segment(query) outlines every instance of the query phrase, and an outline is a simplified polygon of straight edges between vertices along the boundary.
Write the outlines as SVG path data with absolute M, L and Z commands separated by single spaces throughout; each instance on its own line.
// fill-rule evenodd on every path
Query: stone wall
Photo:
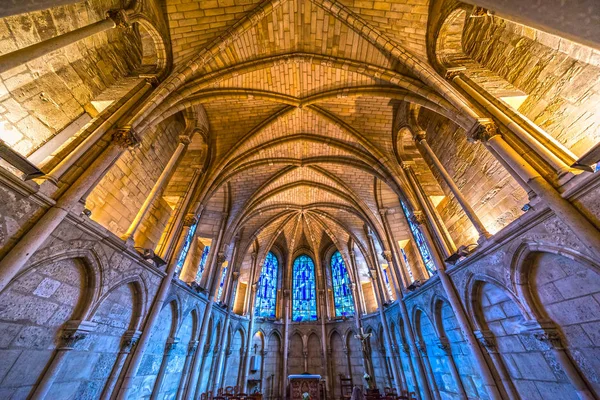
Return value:
M 88 110 L 93 111 L 90 101 L 139 66 L 141 59 L 141 42 L 133 30 L 112 29 L 95 35 L 6 72 L 0 76 L 0 138 L 26 157 Z M 105 12 L 113 8 L 119 8 L 121 3 L 114 0 L 94 0 L 87 2 L 55 7 L 47 10 L 13 16 L 0 19 L 0 53 L 5 54 L 93 23 L 105 18 Z

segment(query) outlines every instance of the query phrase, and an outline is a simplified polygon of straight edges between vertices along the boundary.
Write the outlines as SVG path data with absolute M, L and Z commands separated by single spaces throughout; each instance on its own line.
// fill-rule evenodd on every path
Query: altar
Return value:
M 303 394 L 308 393 L 310 397 L 310 400 L 320 400 L 320 383 L 321 377 L 320 375 L 304 374 L 299 374 L 297 375 L 290 375 L 288 376 L 290 392 L 289 400 L 303 400 Z

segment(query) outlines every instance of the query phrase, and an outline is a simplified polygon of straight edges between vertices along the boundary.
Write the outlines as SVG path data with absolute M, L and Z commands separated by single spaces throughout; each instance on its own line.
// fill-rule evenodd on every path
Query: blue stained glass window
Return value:
M 216 299 L 217 302 L 220 301 L 221 297 L 222 297 L 225 280 L 227 272 L 227 266 L 225 266 L 222 271 L 222 275 L 218 291 Z
M 401 205 L 408 222 L 410 228 L 426 268 L 430 275 L 432 275 L 436 269 L 429 249 L 427 245 L 424 237 L 421 231 L 417 225 L 410 219 L 410 213 L 405 203 L 401 200 Z
M 313 260 L 306 255 L 301 255 L 294 260 L 293 269 L 293 301 L 292 320 L 297 322 L 308 321 L 313 321 L 317 320 L 317 305 L 316 296 L 315 269 Z
M 196 277 L 196 283 L 200 283 L 203 272 L 206 266 L 207 258 L 210 250 L 210 246 L 205 246 L 203 250 Z
M 402 248 L 401 247 L 400 251 L 402 255 L 409 277 L 411 281 L 411 284 L 415 280 L 412 273 L 408 259 L 408 258 L 404 249 Z
M 355 312 L 351 288 L 351 282 L 343 259 L 339 251 L 336 251 L 331 258 L 331 263 L 332 282 L 336 317 L 344 316 L 346 317 L 353 316 Z
M 187 235 L 184 242 L 182 250 L 177 261 L 176 268 L 176 272 L 180 272 L 183 267 L 195 234 L 197 226 L 197 223 L 190 227 Z
M 256 297 L 255 314 L 260 317 L 265 317 L 274 318 L 276 314 L 277 284 L 278 272 L 278 261 L 275 255 L 269 251 L 263 264 L 258 282 L 257 292 Z

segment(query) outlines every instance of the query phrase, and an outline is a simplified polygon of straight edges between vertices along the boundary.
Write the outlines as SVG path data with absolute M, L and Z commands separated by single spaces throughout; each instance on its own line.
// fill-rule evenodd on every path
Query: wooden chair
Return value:
M 339 375 L 340 383 L 341 399 L 350 399 L 352 395 L 353 386 L 352 383 L 352 379 L 348 377 L 346 377 L 341 374 Z

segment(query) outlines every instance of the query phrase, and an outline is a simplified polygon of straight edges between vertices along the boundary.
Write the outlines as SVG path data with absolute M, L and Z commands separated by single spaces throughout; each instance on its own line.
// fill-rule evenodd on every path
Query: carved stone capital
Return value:
M 178 139 L 179 139 L 179 143 L 186 145 L 190 144 L 191 142 L 191 138 L 187 135 L 180 135 Z
M 372 280 L 376 280 L 377 278 L 377 270 L 373 269 L 370 269 L 369 272 L 369 276 L 370 276 Z
M 486 348 L 488 352 L 493 353 L 497 352 L 496 340 L 492 332 L 488 330 L 483 331 L 474 331 L 475 336 L 482 346 Z
M 283 296 L 287 298 L 288 297 L 290 297 L 290 290 L 286 289 L 284 290 L 283 291 Z
M 139 137 L 132 128 L 121 128 L 112 133 L 112 141 L 118 146 L 126 149 L 129 148 L 133 148 L 139 145 L 141 141 Z
M 166 343 L 165 350 L 166 353 L 170 352 L 176 348 L 179 342 L 179 339 L 177 338 L 169 338 Z
M 60 340 L 59 345 L 56 347 L 61 350 L 72 350 L 78 342 L 86 338 L 88 334 L 94 331 L 98 324 L 87 321 L 72 320 L 67 322 L 60 336 Z
M 417 349 L 422 355 L 422 356 L 427 357 L 427 350 L 425 345 L 422 341 L 418 340 L 415 343 L 415 345 Z
M 252 254 L 251 252 L 251 257 L 252 261 L 255 261 L 257 258 L 258 257 L 258 253 L 257 252 L 253 252 Z
M 493 120 L 484 118 L 478 120 L 478 122 L 471 130 L 467 132 L 467 138 L 469 142 L 475 142 L 480 141 L 485 143 L 493 137 L 499 135 L 500 133 L 497 126 Z
M 251 286 L 251 289 L 254 294 L 257 291 L 258 285 L 257 283 L 253 283 Z
M 137 343 L 141 335 L 141 331 L 127 331 L 123 336 L 123 337 L 121 345 L 121 351 L 125 353 L 130 353 L 133 348 Z
M 236 271 L 232 272 L 232 277 L 233 281 L 237 281 L 239 279 L 240 273 L 239 271 Z
M 224 263 L 226 260 L 225 254 L 223 252 L 219 252 L 217 258 L 217 262 L 219 265 Z
M 402 350 L 405 354 L 410 355 L 410 349 L 408 345 L 406 344 L 402 344 L 401 347 Z
M 158 86 L 160 82 L 157 75 L 155 74 L 140 74 L 139 76 L 140 78 L 145 80 L 145 82 L 150 84 L 152 87 L 156 87 Z
M 442 350 L 447 353 L 450 351 L 450 344 L 447 338 L 441 338 L 436 341 L 436 345 Z
M 388 250 L 384 251 L 382 251 L 381 256 L 389 263 L 391 263 L 392 259 L 392 252 Z
M 378 211 L 381 216 L 384 217 L 388 213 L 388 209 L 386 208 L 380 208 Z
M 426 217 L 423 212 L 419 211 L 413 211 L 412 215 L 410 217 L 411 222 L 417 225 L 421 225 L 425 223 L 426 219 Z
M 560 350 L 564 349 L 563 342 L 560 333 L 555 329 L 542 329 L 538 331 L 533 333 L 533 337 L 545 345 L 547 350 L 553 349 Z
M 415 132 L 414 137 L 415 142 L 419 143 L 425 140 L 426 140 L 426 132 L 422 130 Z
M 130 27 L 130 23 L 127 14 L 124 10 L 120 9 L 115 9 L 107 11 L 106 16 L 112 20 L 118 28 L 126 29 Z
M 464 70 L 465 72 L 465 67 L 456 67 L 454 68 L 449 68 L 446 70 L 445 77 L 446 79 L 451 81 L 455 78 L 459 76 Z
M 192 226 L 198 222 L 197 218 L 193 215 L 187 215 L 184 219 L 183 224 L 184 222 L 184 226 Z

